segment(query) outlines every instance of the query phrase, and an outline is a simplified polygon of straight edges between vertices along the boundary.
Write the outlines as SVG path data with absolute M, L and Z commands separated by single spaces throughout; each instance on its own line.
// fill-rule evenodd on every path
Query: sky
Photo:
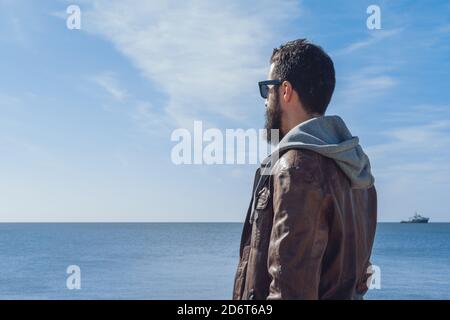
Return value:
M 446 1 L 266 1 L 124 1 L 112 0 L 48 1 L 0 0 L 0 222 L 187 221 L 243 221 L 250 200 L 255 164 L 235 165 L 176 165 L 171 161 L 172 133 L 177 128 L 192 129 L 194 121 L 202 121 L 205 128 L 258 129 L 264 126 L 264 101 L 259 96 L 257 82 L 267 78 L 271 50 L 289 40 L 305 38 L 323 47 L 335 62 L 337 85 L 327 113 L 341 115 L 370 158 L 378 194 L 378 221 L 393 222 L 408 218 L 416 211 L 436 222 L 450 222 L 450 3 Z M 369 30 L 366 25 L 368 5 L 379 5 L 381 12 L 381 30 Z M 77 4 L 81 10 L 81 29 L 67 29 L 67 6 Z

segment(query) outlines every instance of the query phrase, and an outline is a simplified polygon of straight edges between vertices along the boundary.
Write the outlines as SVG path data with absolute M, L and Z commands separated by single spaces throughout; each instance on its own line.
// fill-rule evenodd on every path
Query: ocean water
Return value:
M 130 224 L 114 223 L 74 224 L 0 224 L 0 299 L 231 299 L 233 280 L 238 260 L 238 250 L 242 225 L 238 223 L 152 223 Z M 378 227 L 372 262 L 380 268 L 380 289 L 369 290 L 366 299 L 450 299 L 450 224 L 402 224 L 380 223 Z M 66 272 L 68 265 L 77 265 L 80 269 L 81 289 L 68 290 L 66 283 L 69 276 Z

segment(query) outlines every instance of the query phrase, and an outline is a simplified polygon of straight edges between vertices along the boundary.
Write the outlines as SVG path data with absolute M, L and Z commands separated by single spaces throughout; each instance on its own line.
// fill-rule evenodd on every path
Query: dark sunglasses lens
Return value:
M 260 84 L 260 90 L 261 96 L 265 99 L 267 99 L 269 90 L 269 88 L 266 84 L 262 84 L 261 86 Z

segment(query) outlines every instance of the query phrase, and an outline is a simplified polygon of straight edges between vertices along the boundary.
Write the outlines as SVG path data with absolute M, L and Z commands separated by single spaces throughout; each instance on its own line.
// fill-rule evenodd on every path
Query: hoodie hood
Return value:
M 334 160 L 351 182 L 351 187 L 355 189 L 363 189 L 371 187 L 374 183 L 374 178 L 372 174 L 369 159 L 360 146 L 358 137 L 351 134 L 344 122 L 339 116 L 322 116 L 313 118 L 299 124 L 288 132 L 279 143 L 274 153 L 283 151 L 289 149 L 306 149 L 311 150 Z

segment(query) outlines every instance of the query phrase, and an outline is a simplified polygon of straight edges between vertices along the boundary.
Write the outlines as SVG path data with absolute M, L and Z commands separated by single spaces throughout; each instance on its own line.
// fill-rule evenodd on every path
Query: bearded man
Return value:
M 377 214 L 377 196 L 368 158 L 360 146 L 358 137 L 352 135 L 342 119 L 335 115 L 324 115 L 335 88 L 335 72 L 333 62 L 322 48 L 303 39 L 289 42 L 274 51 L 270 60 L 269 79 L 259 83 L 260 95 L 265 99 L 267 139 L 274 144 L 272 130 L 278 130 L 279 142 L 276 149 L 277 158 L 270 156 L 264 164 L 270 166 L 270 174 L 262 174 L 262 167 L 256 171 L 251 201 L 244 224 L 241 240 L 239 261 L 234 281 L 233 299 L 361 299 L 367 290 L 371 253 L 375 234 Z

